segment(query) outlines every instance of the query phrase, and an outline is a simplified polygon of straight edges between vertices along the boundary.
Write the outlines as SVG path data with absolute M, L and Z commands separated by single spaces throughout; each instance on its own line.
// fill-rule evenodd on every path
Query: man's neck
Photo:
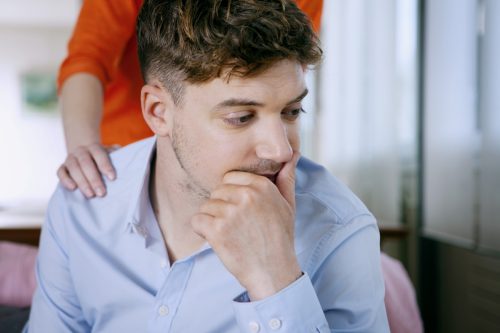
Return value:
M 177 260 L 181 259 L 190 255 L 200 248 L 206 241 L 195 233 L 192 228 L 190 221 L 192 216 L 197 213 L 203 200 L 197 197 L 190 191 L 186 187 L 182 182 L 184 175 L 173 152 L 164 147 L 160 147 L 161 151 L 173 156 L 156 156 L 152 159 L 149 186 L 149 192 L 151 200 L 151 204 L 163 236 L 171 264 Z M 157 145 L 162 143 L 157 142 Z

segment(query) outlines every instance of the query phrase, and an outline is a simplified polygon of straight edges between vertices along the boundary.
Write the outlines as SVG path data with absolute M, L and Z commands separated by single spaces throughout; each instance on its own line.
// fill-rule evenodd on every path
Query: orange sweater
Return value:
M 153 134 L 142 117 L 140 102 L 140 91 L 143 85 L 137 53 L 137 43 L 135 33 L 135 21 L 143 0 L 124 0 L 120 1 L 104 0 L 84 0 L 79 17 L 68 47 L 68 54 L 61 66 L 58 78 L 59 88 L 68 77 L 76 73 L 83 72 L 95 75 L 102 83 L 105 88 L 104 95 L 103 118 L 101 124 L 101 140 L 104 145 L 110 145 L 114 144 L 125 145 L 152 135 Z M 318 31 L 321 17 L 323 0 L 297 0 L 299 7 L 311 18 L 314 28 Z

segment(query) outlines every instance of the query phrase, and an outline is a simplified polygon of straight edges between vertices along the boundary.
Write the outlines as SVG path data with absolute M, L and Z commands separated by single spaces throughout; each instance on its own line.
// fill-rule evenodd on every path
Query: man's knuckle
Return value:
M 245 186 L 246 187 L 241 187 L 239 191 L 240 193 L 240 197 L 243 203 L 250 203 L 254 201 L 255 199 L 255 192 L 252 188 Z
M 207 212 L 210 206 L 209 202 L 207 201 L 208 202 L 204 202 L 200 207 L 200 212 Z M 197 218 L 200 218 L 198 215 Z
M 217 188 L 211 192 L 211 198 L 217 197 L 220 193 L 221 189 L 220 191 L 220 188 Z
M 230 206 L 226 208 L 223 213 L 222 216 L 228 220 L 233 221 L 237 221 L 241 220 L 238 218 L 240 217 L 238 208 L 234 206 Z
M 213 222 L 213 230 L 215 233 L 216 234 L 223 235 L 227 234 L 228 228 L 228 224 L 227 224 L 225 219 L 219 218 L 215 218 Z
M 268 186 L 269 184 L 269 182 L 267 178 L 262 176 L 263 177 L 257 177 L 254 181 L 255 186 L 260 187 L 258 188 L 263 188 Z
M 207 216 L 203 214 L 194 214 L 191 219 L 191 223 L 197 230 L 201 230 L 208 222 Z

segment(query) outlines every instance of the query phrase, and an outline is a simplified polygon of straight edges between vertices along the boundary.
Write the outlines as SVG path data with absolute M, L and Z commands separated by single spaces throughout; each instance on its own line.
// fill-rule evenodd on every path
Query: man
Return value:
M 35 294 L 27 332 L 324 332 L 387 332 L 388 328 L 383 300 L 384 288 L 380 270 L 378 231 L 373 217 L 357 198 L 322 168 L 299 156 L 298 122 L 302 110 L 301 101 L 308 92 L 303 78 L 306 67 L 319 61 L 321 53 L 309 21 L 291 0 L 175 1 L 151 0 L 145 2 L 138 18 L 137 31 L 142 72 L 147 83 L 141 90 L 141 102 L 144 118 L 156 136 L 117 151 L 111 156 L 117 172 L 117 180 L 107 183 L 108 196 L 88 201 L 81 193 L 58 189 L 52 198 L 42 236 L 37 268 L 38 289 Z
M 106 195 L 106 190 L 101 176 L 114 180 L 115 174 L 108 155 L 111 150 L 151 136 L 153 133 L 142 117 L 139 95 L 143 84 L 137 51 L 137 41 L 134 32 L 137 15 L 144 0 L 84 0 L 82 4 L 81 10 L 68 46 L 68 54 L 61 65 L 58 76 L 59 94 L 68 156 L 57 172 L 62 185 L 71 190 L 80 189 L 88 198 Z M 319 31 L 323 4 L 323 0 L 296 0 L 297 5 L 308 15 L 316 31 Z

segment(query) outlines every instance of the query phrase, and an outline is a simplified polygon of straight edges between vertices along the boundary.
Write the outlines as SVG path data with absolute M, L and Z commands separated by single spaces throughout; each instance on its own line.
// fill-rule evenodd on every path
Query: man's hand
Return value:
M 85 146 L 80 146 L 68 154 L 66 160 L 59 168 L 57 172 L 58 177 L 64 187 L 70 190 L 75 190 L 77 187 L 87 198 L 91 198 L 96 195 L 102 197 L 107 193 L 101 177 L 103 173 L 109 180 L 114 180 L 116 176 L 108 154 L 119 147 L 115 146 L 104 148 L 99 142 Z
M 233 171 L 226 174 L 221 185 L 213 191 L 209 200 L 203 204 L 198 214 L 193 217 L 192 224 L 194 231 L 207 240 L 226 267 L 247 290 L 251 299 L 255 301 L 273 295 L 300 277 L 301 271 L 294 250 L 295 192 L 295 168 L 300 154 L 294 153 L 292 160 L 286 164 L 278 174 L 275 185 L 266 177 L 246 172 Z

